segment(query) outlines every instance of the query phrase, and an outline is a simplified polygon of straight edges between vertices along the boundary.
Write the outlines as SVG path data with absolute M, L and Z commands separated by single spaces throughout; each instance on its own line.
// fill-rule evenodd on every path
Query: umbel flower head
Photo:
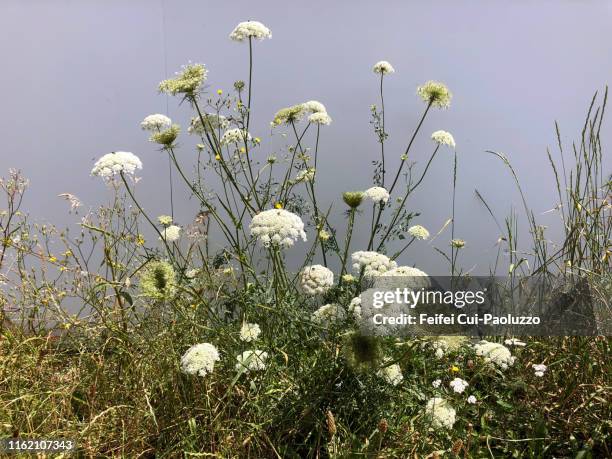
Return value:
M 386 255 L 371 251 L 357 251 L 352 254 L 351 257 L 353 264 L 353 268 L 357 273 L 364 269 L 364 276 L 376 276 L 381 275 L 397 267 L 397 263 L 389 259 Z
M 95 164 L 90 174 L 104 178 L 110 178 L 120 173 L 133 174 L 138 169 L 142 169 L 142 163 L 137 156 L 130 152 L 117 151 L 103 155 Z
M 385 188 L 376 186 L 368 189 L 363 193 L 364 198 L 369 199 L 377 203 L 384 202 L 382 203 L 387 203 L 390 197 L 389 192 Z
M 321 125 L 330 125 L 332 121 L 331 117 L 325 112 L 318 112 L 312 114 L 308 117 L 308 121 L 311 123 Z
M 172 146 L 177 137 L 180 132 L 180 125 L 175 124 L 170 127 L 162 131 L 156 132 L 152 134 L 149 140 L 152 142 L 168 147 Z
M 180 238 L 181 232 L 181 227 L 176 225 L 170 225 L 168 226 L 161 231 L 163 239 L 167 241 L 168 242 L 172 242 L 176 241 Z
M 165 215 L 159 215 L 157 219 L 160 224 L 164 226 L 169 226 L 172 224 L 173 220 L 171 216 Z
M 451 92 L 448 89 L 445 84 L 436 81 L 430 80 L 417 88 L 417 93 L 426 103 L 430 104 L 434 107 L 445 109 L 449 107 L 452 96 Z
M 321 113 L 327 113 L 326 107 L 320 102 L 315 100 L 311 100 L 301 104 L 304 110 L 312 114 Z
M 395 71 L 392 65 L 387 61 L 382 60 L 376 63 L 373 68 L 373 72 L 379 74 L 384 75 L 394 73 Z
M 355 320 L 360 320 L 361 318 L 362 313 L 361 304 L 362 303 L 361 296 L 357 296 L 352 299 L 348 307 L 348 311 L 352 314 Z
M 456 417 L 456 411 L 445 399 L 438 397 L 433 397 L 426 403 L 425 414 L 431 420 L 434 427 L 441 428 L 451 429 L 455 423 Z
M 263 23 L 256 21 L 246 21 L 244 22 L 240 22 L 234 29 L 229 36 L 231 40 L 241 42 L 250 38 L 254 38 L 258 40 L 262 40 L 266 38 L 272 38 L 271 31 Z
M 221 138 L 221 144 L 224 145 L 243 143 L 246 141 L 251 141 L 252 137 L 246 130 L 235 128 L 225 131 Z
M 465 241 L 461 239 L 455 239 L 451 240 L 451 246 L 455 248 L 463 248 L 465 245 Z
M 202 119 L 198 116 L 192 117 L 190 125 L 188 129 L 188 133 L 202 135 L 206 133 L 216 132 L 218 130 L 225 130 L 229 126 L 229 122 L 225 116 L 214 113 L 207 113 L 203 115 L 204 123 L 204 127 L 202 124 Z
M 468 382 L 460 378 L 454 378 L 448 385 L 452 388 L 454 392 L 459 393 L 463 393 L 465 389 L 468 385 L 469 386 Z
M 298 122 L 302 119 L 306 112 L 304 104 L 297 104 L 292 106 L 281 109 L 276 113 L 272 122 L 272 126 L 277 126 L 283 124 L 289 124 Z
M 142 270 L 140 276 L 140 290 L 143 296 L 156 300 L 164 300 L 172 298 L 176 291 L 176 276 L 173 268 L 169 263 L 162 261 L 150 261 Z
M 344 309 L 341 305 L 337 304 L 327 304 L 322 306 L 313 313 L 310 319 L 315 323 L 324 327 L 328 327 L 338 322 L 343 321 L 346 317 L 346 313 Z
M 261 332 L 261 329 L 259 325 L 255 323 L 245 323 L 241 326 L 240 335 L 240 339 L 245 342 L 251 342 L 257 340 Z
M 182 70 L 176 73 L 176 77 L 162 81 L 159 85 L 159 91 L 163 93 L 167 93 L 172 95 L 183 94 L 187 96 L 193 96 L 197 94 L 201 86 L 205 80 L 208 72 L 203 64 L 190 64 L 192 63 L 182 66 Z
M 403 379 L 403 375 L 401 369 L 401 367 L 397 364 L 387 365 L 382 367 L 377 373 L 378 376 L 384 379 L 387 383 L 391 385 L 396 386 L 401 383 Z
M 408 233 L 413 237 L 417 239 L 424 240 L 428 239 L 430 235 L 429 231 L 427 229 L 420 225 L 413 225 L 415 226 L 411 226 L 408 230 Z
M 515 358 L 511 354 L 510 350 L 501 344 L 483 340 L 473 346 L 477 355 L 482 356 L 486 362 L 493 364 L 502 369 L 506 369 L 514 364 Z
M 440 145 L 448 145 L 454 149 L 456 146 L 455 141 L 453 137 L 449 132 L 443 130 L 439 130 L 432 133 L 431 138 L 432 140 Z
M 306 242 L 306 234 L 304 230 L 304 224 L 302 220 L 298 215 L 283 209 L 271 209 L 261 212 L 254 216 L 249 226 L 251 235 L 257 237 L 266 247 L 269 246 L 291 247 L 299 238 Z
M 308 295 L 312 295 L 323 294 L 329 290 L 333 285 L 334 279 L 334 275 L 332 271 L 326 267 L 321 265 L 313 265 L 311 266 L 307 266 L 301 271 L 299 285 L 301 290 Z
M 316 171 L 315 168 L 309 168 L 301 170 L 296 174 L 296 177 L 294 181 L 296 183 L 306 182 L 310 182 L 314 180 L 315 175 Z
M 360 206 L 362 202 L 364 197 L 364 193 L 360 191 L 356 191 L 354 192 L 344 192 L 342 196 L 343 200 L 350 208 L 354 209 Z
M 265 370 L 266 366 L 266 362 L 268 357 L 268 353 L 264 351 L 258 350 L 248 350 L 237 356 L 237 363 L 235 367 L 237 371 L 243 371 L 246 373 L 253 371 L 260 371 Z
M 152 131 L 160 131 L 164 129 L 169 128 L 172 124 L 171 119 L 165 115 L 161 114 L 152 114 L 144 118 L 140 125 L 143 130 Z
M 213 372 L 215 363 L 220 360 L 219 352 L 215 346 L 209 343 L 200 343 L 190 347 L 181 358 L 181 368 L 184 373 L 194 375 L 205 376 L 208 374 Z

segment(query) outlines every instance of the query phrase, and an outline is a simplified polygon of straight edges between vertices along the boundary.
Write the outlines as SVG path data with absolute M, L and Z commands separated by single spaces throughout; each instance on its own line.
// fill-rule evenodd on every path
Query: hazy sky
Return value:
M 184 127 L 190 115 L 188 107 L 157 93 L 157 83 L 190 60 L 208 65 L 210 89 L 230 90 L 234 80 L 248 78 L 248 47 L 228 40 L 228 34 L 240 20 L 260 20 L 272 29 L 274 39 L 255 44 L 254 103 L 252 133 L 263 138 L 262 159 L 282 145 L 277 137 L 270 143 L 268 123 L 278 108 L 311 99 L 323 101 L 335 122 L 322 131 L 318 177 L 322 204 L 337 200 L 342 191 L 371 187 L 371 161 L 379 158 L 379 149 L 369 124 L 369 105 L 378 102 L 378 81 L 370 67 L 380 59 L 391 61 L 397 72 L 386 79 L 387 126 L 390 136 L 387 152 L 395 165 L 424 106 L 415 95 L 416 86 L 431 78 L 445 82 L 455 95 L 449 111 L 432 111 L 412 152 L 414 159 L 424 161 L 431 152 L 430 132 L 440 129 L 451 131 L 457 142 L 459 165 L 457 236 L 468 241 L 461 264 L 484 273 L 495 255 L 499 232 L 473 194 L 477 188 L 502 220 L 513 206 L 520 210 L 518 197 L 510 176 L 499 160 L 483 152 L 489 148 L 506 153 L 516 169 L 532 207 L 538 214 L 555 206 L 555 193 L 546 153 L 547 146 L 555 147 L 554 120 L 559 120 L 565 141 L 577 138 L 591 96 L 607 84 L 612 73 L 612 2 L 603 1 L 380 1 L 224 1 L 1 0 L 0 5 L 0 52 L 2 56 L 0 122 L 3 133 L 0 162 L 2 176 L 9 167 L 20 168 L 32 180 L 26 207 L 38 220 L 76 227 L 58 193 L 71 192 L 93 207 L 110 196 L 101 181 L 88 175 L 96 157 L 113 150 L 133 151 L 145 163 L 138 192 L 152 214 L 169 213 L 166 182 L 167 162 L 138 126 L 144 115 L 165 112 Z M 435 233 L 450 215 L 451 152 L 441 151 L 423 188 L 409 202 L 410 208 L 423 213 L 418 221 Z M 420 243 L 400 261 L 433 272 L 443 273 L 441 257 L 428 244 Z M 176 204 L 179 223 L 189 224 L 198 206 L 184 198 Z M 180 158 L 187 163 L 194 155 L 195 140 L 183 135 Z M 449 236 L 444 234 L 432 245 L 446 247 Z M 353 249 L 363 249 L 363 235 L 357 236 Z M 345 225 L 338 206 L 334 221 Z M 291 252 L 301 254 L 307 246 L 297 245 Z M 549 213 L 542 220 L 555 226 Z M 367 227 L 369 213 L 360 221 Z

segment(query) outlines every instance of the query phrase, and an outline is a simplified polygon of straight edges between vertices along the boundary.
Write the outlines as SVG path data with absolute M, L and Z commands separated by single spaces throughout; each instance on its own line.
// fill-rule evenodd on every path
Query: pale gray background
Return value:
M 0 120 L 2 135 L 0 166 L 3 176 L 9 167 L 21 168 L 32 182 L 25 207 L 39 220 L 77 227 L 57 193 L 71 192 L 93 207 L 109 198 L 102 181 L 89 175 L 94 159 L 111 150 L 133 151 L 145 162 L 138 193 L 153 214 L 169 213 L 166 184 L 167 162 L 138 126 L 144 115 L 161 111 L 185 126 L 189 108 L 156 93 L 157 83 L 190 59 L 208 65 L 210 89 L 230 90 L 233 81 L 248 78 L 248 47 L 228 40 L 228 34 L 240 20 L 260 20 L 272 29 L 273 39 L 255 45 L 254 113 L 253 134 L 263 137 L 262 158 L 280 145 L 269 141 L 268 124 L 277 108 L 311 99 L 324 102 L 335 123 L 323 130 L 319 171 L 320 199 L 324 204 L 336 199 L 342 191 L 371 187 L 370 161 L 378 158 L 379 148 L 369 126 L 369 105 L 378 102 L 377 78 L 370 70 L 375 61 L 386 58 L 397 70 L 387 81 L 388 156 L 397 160 L 424 105 L 415 95 L 415 86 L 431 78 L 446 82 L 455 95 L 450 111 L 433 111 L 413 152 L 413 159 L 426 159 L 431 149 L 430 132 L 441 128 L 454 133 L 460 155 L 457 235 L 469 242 L 460 264 L 484 274 L 495 255 L 499 232 L 473 194 L 477 187 L 501 218 L 513 207 L 522 210 L 510 176 L 500 161 L 484 153 L 485 148 L 505 152 L 515 166 L 532 207 L 540 214 L 556 205 L 553 177 L 544 151 L 555 144 L 554 119 L 559 120 L 566 141 L 577 137 L 591 96 L 608 82 L 612 71 L 612 2 L 603 1 L 496 1 L 376 2 L 354 1 L 173 1 L 1 0 L 0 5 L 0 54 L 2 58 Z M 419 221 L 434 233 L 450 215 L 451 152 L 441 152 L 425 185 L 409 204 L 423 213 Z M 422 242 L 402 258 L 402 264 L 414 264 L 433 273 L 446 272 L 441 257 Z M 185 199 L 177 204 L 178 221 L 187 224 L 198 207 Z M 181 137 L 183 161 L 193 155 L 194 138 Z M 299 243 L 291 252 L 298 259 L 307 246 Z M 433 245 L 446 247 L 449 236 L 444 233 Z M 362 249 L 363 237 L 358 235 L 354 249 Z M 543 221 L 554 227 L 557 221 L 549 215 Z M 342 216 L 333 220 L 344 225 Z

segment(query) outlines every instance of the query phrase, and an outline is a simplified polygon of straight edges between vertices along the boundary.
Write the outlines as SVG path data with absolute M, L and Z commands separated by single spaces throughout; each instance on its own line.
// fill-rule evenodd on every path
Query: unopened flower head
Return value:
M 445 109 L 449 107 L 452 96 L 446 85 L 440 82 L 430 80 L 417 88 L 417 94 L 427 103 L 435 107 Z
M 368 189 L 364 192 L 364 198 L 369 199 L 376 203 L 381 203 L 379 202 L 387 203 L 390 197 L 389 192 L 385 188 L 376 186 Z
M 451 429 L 455 423 L 456 417 L 456 411 L 449 403 L 449 402 L 439 397 L 434 397 L 427 402 L 425 410 L 426 416 L 430 418 L 434 427 L 441 428 Z
M 168 242 L 172 242 L 176 241 L 180 238 L 181 232 L 181 227 L 176 225 L 170 225 L 163 229 L 161 233 L 163 238 L 164 239 Z
M 502 369 L 506 369 L 514 364 L 515 358 L 511 354 L 510 350 L 501 344 L 483 340 L 473 346 L 477 355 L 482 356 L 486 362 L 491 363 Z
M 373 67 L 373 72 L 375 73 L 384 75 L 394 73 L 395 71 L 392 65 L 387 61 L 382 60 L 376 63 Z
M 403 375 L 401 369 L 401 367 L 397 364 L 393 364 L 382 367 L 376 374 L 383 379 L 389 384 L 395 386 L 401 383 L 403 379 Z
M 302 220 L 298 215 L 283 209 L 271 209 L 260 213 L 254 216 L 250 224 L 250 231 L 251 235 L 256 237 L 266 246 L 271 246 L 290 247 L 300 238 L 306 242 L 306 234 L 304 230 L 304 224 Z
M 190 64 L 192 63 L 182 66 L 181 71 L 177 72 L 175 78 L 164 80 L 159 85 L 159 91 L 165 93 L 173 95 L 182 94 L 189 96 L 195 96 L 198 92 L 201 86 L 205 80 L 208 72 L 203 64 Z
M 308 121 L 311 123 L 321 125 L 330 125 L 332 121 L 331 117 L 325 112 L 318 112 L 312 114 L 308 117 Z
M 353 268 L 357 273 L 364 269 L 364 276 L 379 276 L 397 267 L 396 262 L 389 259 L 386 255 L 371 251 L 357 251 L 352 254 L 351 259 L 353 264 Z
M 324 327 L 327 327 L 344 320 L 346 317 L 346 313 L 344 309 L 341 305 L 335 304 L 327 304 L 322 306 L 313 313 L 311 317 L 312 321 Z
M 465 245 L 466 244 L 464 240 L 462 239 L 454 239 L 452 240 L 451 241 L 451 246 L 455 248 L 463 248 Z
M 125 152 L 119 151 L 106 154 L 99 159 L 95 164 L 91 172 L 92 175 L 104 178 L 111 178 L 115 175 L 122 173 L 133 175 L 137 169 L 142 169 L 142 163 L 137 156 L 130 152 Z
M 205 113 L 200 119 L 200 116 L 192 117 L 190 125 L 188 129 L 188 133 L 193 134 L 203 135 L 207 132 L 216 134 L 218 130 L 225 130 L 229 126 L 229 122 L 225 116 L 214 113 Z M 202 123 L 202 118 L 204 119 L 204 127 Z
M 353 192 L 344 192 L 342 196 L 343 200 L 350 208 L 354 209 L 360 206 L 362 202 L 364 197 L 364 193 L 360 191 L 355 191 Z
M 259 325 L 255 323 L 244 323 L 241 328 L 240 333 L 240 338 L 242 341 L 249 342 L 255 341 L 259 336 L 261 332 L 261 329 Z
M 326 267 L 321 265 L 313 265 L 311 266 L 307 266 L 300 272 L 299 285 L 301 290 L 308 295 L 312 295 L 323 294 L 329 290 L 333 285 L 334 279 L 334 275 L 332 271 Z
M 408 233 L 413 237 L 417 239 L 424 240 L 428 239 L 430 235 L 429 231 L 427 229 L 420 225 L 413 225 L 415 226 L 411 226 L 408 230 Z
M 468 382 L 460 378 L 454 378 L 449 384 L 450 387 L 457 393 L 463 393 L 464 391 L 467 387 L 469 385 Z
M 238 24 L 230 34 L 230 40 L 241 42 L 253 38 L 258 40 L 262 40 L 266 38 L 271 38 L 272 36 L 270 29 L 260 22 L 256 21 L 245 21 Z
M 173 220 L 171 216 L 165 215 L 161 215 L 157 217 L 159 223 L 164 226 L 168 226 L 172 224 Z
M 246 373 L 254 371 L 260 371 L 265 370 L 268 357 L 268 353 L 264 351 L 260 350 L 248 350 L 237 356 L 237 363 L 235 367 L 237 371 L 243 371 Z
M 215 346 L 209 343 L 200 343 L 189 348 L 181 358 L 181 368 L 183 372 L 193 375 L 205 376 L 208 374 L 213 372 L 215 363 L 220 360 L 219 352 Z
M 176 292 L 176 278 L 174 269 L 169 263 L 162 261 L 151 261 L 141 270 L 140 277 L 140 290 L 143 296 L 156 300 L 166 300 L 172 298 Z
M 161 114 L 152 114 L 144 118 L 140 125 L 143 130 L 154 131 L 160 131 L 164 129 L 169 128 L 172 124 L 171 119 L 165 115 Z
M 448 145 L 454 149 L 456 146 L 455 141 L 453 137 L 449 132 L 443 130 L 439 130 L 432 133 L 431 139 L 440 145 Z
M 221 138 L 221 144 L 223 145 L 236 144 L 243 143 L 247 141 L 251 141 L 251 135 L 247 131 L 238 128 L 230 129 L 225 131 Z
M 172 146 L 174 142 L 178 136 L 180 132 L 180 125 L 175 124 L 170 127 L 162 131 L 154 132 L 151 136 L 149 140 L 152 142 L 168 147 Z

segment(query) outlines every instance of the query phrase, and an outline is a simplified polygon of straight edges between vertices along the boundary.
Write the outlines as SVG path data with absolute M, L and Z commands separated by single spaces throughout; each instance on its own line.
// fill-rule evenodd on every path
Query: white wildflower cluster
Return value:
M 154 114 L 146 116 L 140 125 L 143 130 L 152 131 L 160 131 L 169 128 L 172 124 L 171 119 L 165 115 L 161 114 Z
M 364 276 L 378 276 L 397 267 L 396 262 L 391 260 L 385 255 L 372 251 L 357 251 L 352 254 L 351 257 L 353 264 L 353 268 L 357 273 L 364 269 Z
M 547 371 L 547 366 L 543 364 L 533 364 L 532 367 L 534 371 L 534 375 L 538 377 L 543 377 L 545 372 Z
M 459 393 L 463 393 L 464 391 L 467 387 L 469 385 L 468 382 L 460 378 L 454 378 L 448 385 L 452 388 L 454 392 Z
M 380 274 L 380 277 L 377 278 L 377 287 L 382 288 L 390 288 L 399 287 L 400 285 L 414 289 L 427 288 L 431 287 L 431 280 L 428 274 L 417 268 L 406 266 L 399 266 Z M 406 279 L 395 279 L 399 277 Z
M 309 168 L 301 170 L 296 174 L 296 177 L 294 181 L 297 183 L 306 182 L 311 182 L 314 180 L 315 174 L 316 173 L 315 168 Z
M 163 229 L 161 233 L 164 240 L 168 242 L 172 242 L 176 241 L 180 238 L 181 232 L 181 227 L 180 227 L 176 225 L 171 225 Z
M 482 356 L 486 362 L 492 363 L 502 369 L 506 369 L 514 364 L 515 358 L 511 354 L 510 350 L 501 344 L 483 340 L 473 346 L 477 355 Z
M 417 239 L 424 240 L 428 239 L 430 235 L 429 231 L 427 229 L 420 225 L 413 225 L 415 226 L 411 226 L 408 230 L 408 233 L 413 237 Z
M 311 266 L 306 266 L 300 273 L 299 285 L 301 290 L 308 295 L 312 295 L 323 294 L 329 290 L 333 285 L 334 279 L 334 275 L 332 271 L 326 267 L 321 265 L 313 265 Z
M 325 125 L 331 124 L 332 120 L 328 114 L 325 106 L 320 102 L 315 100 L 311 100 L 306 102 L 281 109 L 276 113 L 271 125 L 276 126 L 283 124 L 288 124 L 302 120 L 305 115 L 308 115 L 308 121 L 314 124 Z
M 439 388 L 441 384 L 441 379 L 437 379 L 432 382 L 432 386 L 435 388 Z
M 325 112 L 320 112 L 318 113 L 314 113 L 309 116 L 308 119 L 309 122 L 314 124 L 323 125 L 330 125 L 332 121 L 332 118 Z
M 256 21 L 245 21 L 238 24 L 231 33 L 229 37 L 232 41 L 242 42 L 250 38 L 254 38 L 258 40 L 262 40 L 266 38 L 271 38 L 272 36 L 270 29 L 260 22 Z
M 443 358 L 446 353 L 449 349 L 449 347 L 447 343 L 443 341 L 437 340 L 433 342 L 432 341 L 431 346 L 434 350 L 435 356 L 439 359 Z
M 455 149 L 456 145 L 453 135 L 448 132 L 443 130 L 439 130 L 432 133 L 431 138 L 432 140 L 440 145 L 447 145 Z
M 346 315 L 344 308 L 337 304 L 327 304 L 322 306 L 313 313 L 310 319 L 315 323 L 324 327 L 330 326 L 345 319 Z
M 477 400 L 475 396 L 474 395 L 470 395 L 467 399 L 467 403 L 470 404 L 476 404 L 477 402 Z
M 265 246 L 274 245 L 284 247 L 291 247 L 299 237 L 306 242 L 306 234 L 304 230 L 304 224 L 299 216 L 284 209 L 271 209 L 260 213 L 254 216 L 250 224 L 250 231 L 251 235 L 257 237 Z
M 168 226 L 172 224 L 173 220 L 171 216 L 165 215 L 159 215 L 157 219 L 160 224 L 164 226 Z
M 221 144 L 224 145 L 243 143 L 246 141 L 251 141 L 252 137 L 248 131 L 237 128 L 236 128 L 225 131 L 221 138 Z
M 202 135 L 208 132 L 215 132 L 218 130 L 225 130 L 229 125 L 227 118 L 222 115 L 214 113 L 205 113 L 202 117 L 198 116 L 192 117 L 190 124 L 188 128 L 188 133 Z M 203 127 L 202 119 L 204 119 L 204 125 Z
M 387 203 L 390 197 L 389 192 L 384 188 L 375 186 L 365 190 L 363 194 L 364 198 L 369 199 L 376 203 L 381 203 L 379 202 Z
M 268 353 L 264 351 L 258 350 L 248 350 L 237 356 L 237 363 L 235 367 L 238 372 L 242 370 L 246 373 L 253 371 L 260 371 L 265 370 L 266 366 L 266 362 L 268 357 Z
M 428 401 L 425 409 L 425 413 L 431 420 L 434 427 L 441 428 L 445 428 L 449 429 L 453 427 L 456 419 L 456 411 L 445 399 L 438 397 L 434 397 Z
M 320 113 L 327 113 L 326 107 L 320 102 L 315 100 L 311 100 L 301 104 L 304 110 L 309 113 L 313 114 Z
M 449 108 L 452 95 L 444 83 L 430 80 L 417 88 L 417 94 L 427 103 L 434 107 L 444 109 Z
M 137 156 L 130 152 L 119 151 L 106 154 L 99 159 L 95 164 L 91 172 L 92 175 L 104 178 L 110 178 L 113 176 L 121 173 L 132 174 L 138 169 L 142 169 L 142 163 Z
M 397 364 L 393 364 L 382 367 L 376 374 L 383 379 L 389 384 L 395 386 L 401 383 L 403 379 L 403 375 L 401 369 L 401 367 Z
M 512 339 L 506 339 L 503 343 L 509 346 L 522 347 L 526 346 L 526 343 L 522 341 L 515 338 L 510 338 Z
M 240 339 L 245 342 L 251 342 L 257 340 L 261 333 L 261 329 L 259 325 L 255 323 L 245 323 L 241 326 L 240 335 Z
M 209 373 L 213 373 L 215 362 L 220 360 L 219 352 L 215 346 L 209 343 L 201 343 L 190 347 L 181 358 L 181 367 L 182 371 L 188 374 L 203 376 Z
M 348 311 L 352 314 L 355 319 L 356 320 L 360 320 L 362 316 L 362 312 L 361 305 L 362 301 L 361 296 L 359 296 L 352 299 L 348 307 Z
M 394 73 L 395 71 L 392 65 L 387 61 L 382 60 L 376 63 L 373 67 L 373 72 L 382 75 Z
M 181 67 L 181 71 L 176 72 L 176 77 L 162 81 L 159 85 L 160 92 L 167 93 L 172 95 L 183 94 L 190 96 L 195 96 L 206 79 L 208 71 L 203 64 L 198 64 L 190 63 Z

